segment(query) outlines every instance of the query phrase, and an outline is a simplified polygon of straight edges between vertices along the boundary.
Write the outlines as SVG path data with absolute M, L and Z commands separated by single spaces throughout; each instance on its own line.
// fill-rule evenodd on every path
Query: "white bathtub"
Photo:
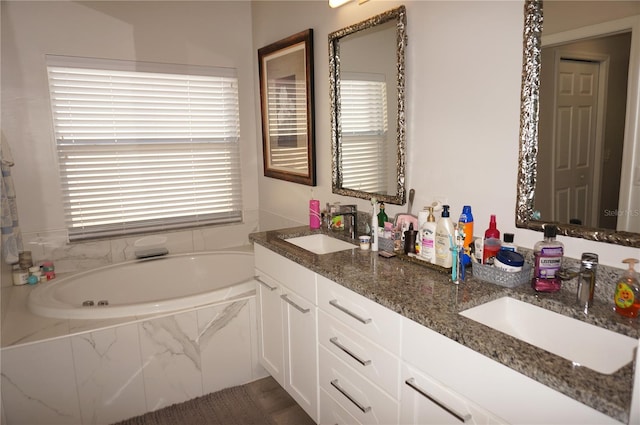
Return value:
M 164 313 L 205 305 L 234 298 L 255 290 L 253 252 L 219 251 L 165 256 L 153 259 L 129 261 L 99 268 L 40 284 L 29 294 L 28 307 L 32 313 L 47 317 L 71 319 L 100 319 Z M 82 306 L 92 301 L 93 306 Z

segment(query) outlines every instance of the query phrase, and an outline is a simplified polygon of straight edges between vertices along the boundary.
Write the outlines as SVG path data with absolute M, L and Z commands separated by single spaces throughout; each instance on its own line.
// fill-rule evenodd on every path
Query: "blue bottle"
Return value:
M 458 221 L 458 227 L 464 234 L 464 253 L 468 255 L 470 254 L 470 246 L 473 241 L 473 235 L 474 221 L 470 205 L 465 205 Z

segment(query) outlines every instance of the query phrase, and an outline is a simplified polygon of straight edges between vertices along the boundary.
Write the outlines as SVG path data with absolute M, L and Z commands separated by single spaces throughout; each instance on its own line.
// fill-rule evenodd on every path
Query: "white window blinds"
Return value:
M 375 75 L 358 75 L 354 76 L 347 74 L 341 80 L 340 92 L 341 100 L 342 148 L 342 175 L 343 187 L 377 193 L 384 193 L 386 189 L 387 163 L 387 136 L 388 132 L 386 83 L 375 78 Z
M 242 203 L 240 173 L 238 85 L 235 70 L 199 67 L 195 69 L 173 65 L 144 64 L 121 61 L 109 61 L 47 56 L 47 65 L 56 144 L 69 239 L 73 240 L 199 225 L 242 221 Z

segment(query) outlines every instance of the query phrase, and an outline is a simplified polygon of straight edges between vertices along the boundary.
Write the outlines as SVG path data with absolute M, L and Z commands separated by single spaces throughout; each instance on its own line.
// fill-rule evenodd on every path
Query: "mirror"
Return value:
M 368 199 L 374 196 L 385 203 L 401 205 L 405 203 L 405 113 L 404 109 L 405 79 L 404 70 L 406 38 L 406 11 L 404 5 L 329 34 L 330 93 L 332 145 L 332 193 L 359 198 Z
M 640 14 L 638 2 L 596 1 L 587 2 L 563 1 L 545 2 L 545 31 L 543 35 L 543 5 L 541 0 L 525 0 L 524 14 L 523 67 L 522 79 L 519 164 L 518 173 L 516 215 L 516 227 L 541 231 L 544 223 L 555 222 L 561 235 L 640 248 L 640 120 L 639 116 L 640 90 Z M 579 150 L 577 145 L 556 147 L 547 151 L 550 142 L 540 137 L 557 137 L 562 125 L 562 108 L 553 106 L 550 112 L 544 109 L 548 102 L 542 98 L 541 79 L 551 73 L 551 78 L 558 87 L 567 74 L 563 68 L 562 78 L 555 76 L 554 70 L 569 47 L 567 43 L 577 40 L 592 42 L 601 36 L 626 34 L 630 34 L 627 97 L 620 139 L 621 149 L 619 175 L 611 171 L 615 168 L 607 164 L 606 145 Z M 617 181 L 615 188 L 606 190 L 613 193 L 619 185 L 619 199 L 614 208 L 603 205 L 597 206 L 598 211 L 589 220 L 579 217 L 579 209 L 574 205 L 567 214 L 562 214 L 563 197 L 580 200 L 574 204 L 586 205 L 586 195 L 600 199 L 599 192 L 593 190 L 593 184 L 584 186 L 578 190 L 558 190 L 558 186 L 547 182 L 561 178 L 548 170 L 560 163 L 563 153 L 579 159 L 591 158 L 600 165 L 598 184 L 606 185 L 603 174 Z M 614 215 L 616 219 L 615 229 L 610 225 L 599 219 L 599 215 Z M 542 53 L 548 48 L 551 53 L 551 71 L 546 71 L 548 55 Z M 601 85 L 612 93 L 615 87 L 610 80 Z M 543 123 L 547 114 L 551 115 L 551 130 Z M 566 16 L 556 18 L 552 13 L 562 13 L 562 7 L 565 7 Z M 580 123 L 581 112 L 568 117 Z M 584 62 L 603 62 L 597 55 Z M 585 53 L 585 43 L 572 50 Z M 562 221 L 577 218 L 583 224 Z M 551 105 L 559 105 L 559 99 L 554 97 L 551 101 Z M 551 208 L 543 207 L 544 202 L 553 203 Z M 584 15 L 579 23 L 575 19 L 580 13 Z M 603 111 L 596 118 L 602 120 Z M 602 129 L 598 137 L 604 138 Z M 579 163 L 578 159 L 572 159 L 574 164 Z M 547 36 L 547 30 L 555 32 Z M 592 83 L 599 78 L 591 78 Z

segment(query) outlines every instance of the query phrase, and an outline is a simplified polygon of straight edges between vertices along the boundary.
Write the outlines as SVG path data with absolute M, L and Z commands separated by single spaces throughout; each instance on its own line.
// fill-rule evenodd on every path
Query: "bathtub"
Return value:
M 150 259 L 130 261 L 102 267 L 39 284 L 28 296 L 28 307 L 31 312 L 41 316 L 68 319 L 103 319 L 166 313 L 201 306 L 242 296 L 255 290 L 253 253 L 241 251 L 218 251 L 172 255 Z

